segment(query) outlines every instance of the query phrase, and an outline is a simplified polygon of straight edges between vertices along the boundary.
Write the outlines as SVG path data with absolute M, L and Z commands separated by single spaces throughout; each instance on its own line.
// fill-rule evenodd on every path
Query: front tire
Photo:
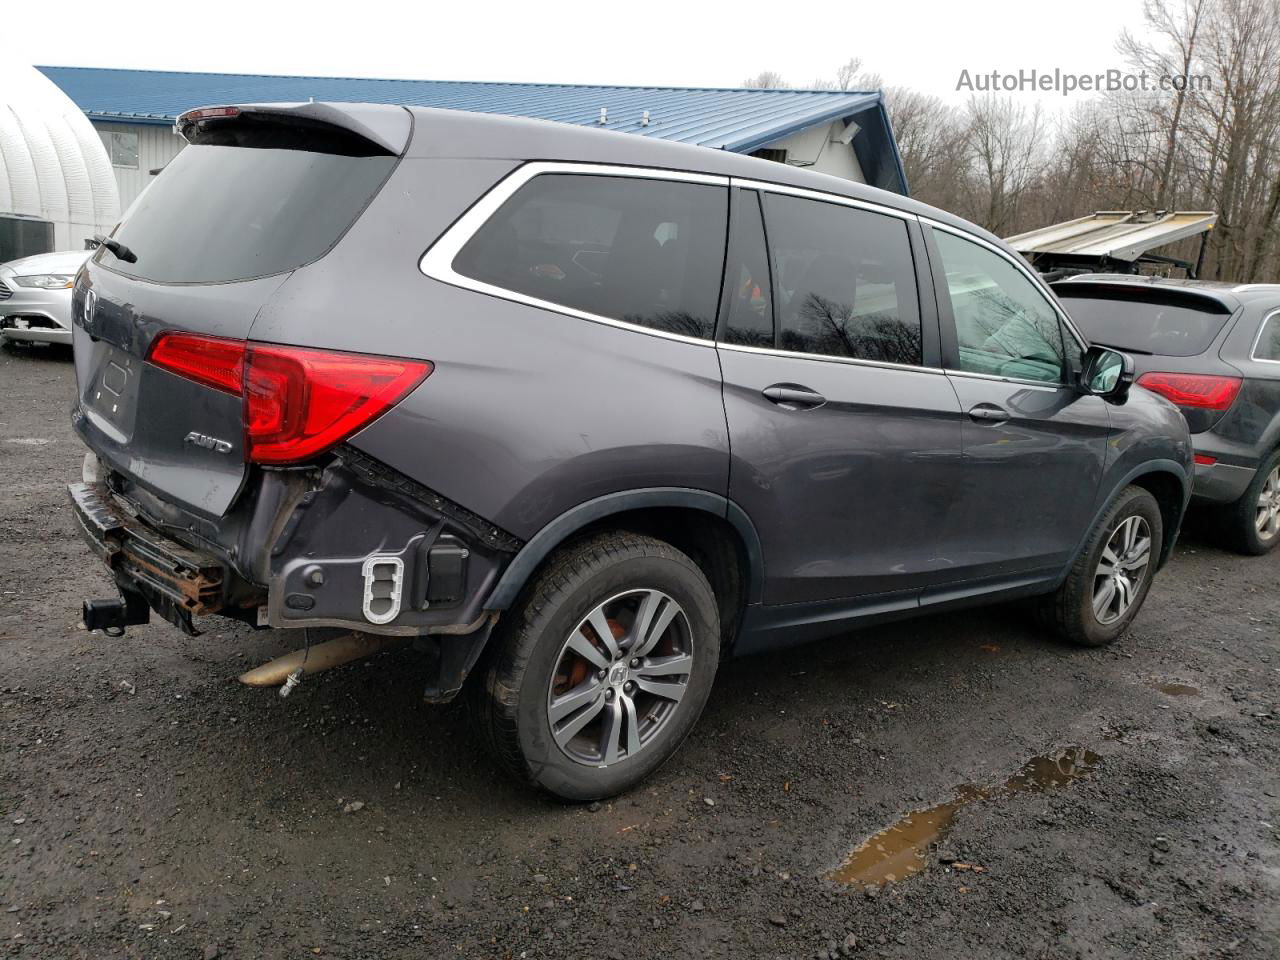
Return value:
M 1237 502 L 1226 508 L 1225 532 L 1229 545 L 1236 551 L 1246 555 L 1263 555 L 1275 548 L 1280 541 L 1280 451 L 1275 451 L 1261 464 L 1247 490 Z
M 586 801 L 617 795 L 646 778 L 674 753 L 696 722 L 708 698 L 719 660 L 720 628 L 716 600 L 706 577 L 691 559 L 665 542 L 633 533 L 616 531 L 593 536 L 554 555 L 500 622 L 493 647 L 472 691 L 473 714 L 497 760 L 518 778 L 566 801 Z
M 1066 640 L 1083 646 L 1096 647 L 1108 644 L 1125 632 L 1139 611 L 1150 588 L 1163 544 L 1163 524 L 1158 504 L 1149 491 L 1129 485 L 1116 499 L 1096 524 L 1060 589 L 1042 600 L 1041 614 L 1047 625 Z

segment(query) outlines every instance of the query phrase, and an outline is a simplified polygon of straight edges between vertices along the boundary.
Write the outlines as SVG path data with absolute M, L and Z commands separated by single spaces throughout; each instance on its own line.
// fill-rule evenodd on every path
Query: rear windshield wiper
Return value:
M 137 255 L 128 247 L 118 241 L 102 235 L 95 235 L 94 239 L 96 243 L 112 252 L 119 260 L 129 263 L 133 263 L 137 262 Z

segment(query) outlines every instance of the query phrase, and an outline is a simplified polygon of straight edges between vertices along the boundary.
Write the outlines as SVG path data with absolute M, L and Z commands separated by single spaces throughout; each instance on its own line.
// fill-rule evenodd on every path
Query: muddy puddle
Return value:
M 1170 696 L 1194 696 L 1198 695 L 1200 691 L 1195 687 L 1187 684 L 1172 682 L 1154 682 L 1150 685 L 1160 692 Z
M 1097 754 L 1082 747 L 1073 746 L 1057 752 L 1036 757 L 1001 785 L 990 787 L 962 785 L 950 801 L 909 813 L 896 823 L 863 842 L 831 876 L 836 883 L 860 889 L 898 882 L 923 870 L 929 865 L 929 849 L 947 835 L 959 810 L 971 804 L 1024 793 L 1038 793 L 1058 789 L 1090 775 L 1100 759 Z M 958 863 L 953 866 L 959 871 L 985 872 L 980 865 Z

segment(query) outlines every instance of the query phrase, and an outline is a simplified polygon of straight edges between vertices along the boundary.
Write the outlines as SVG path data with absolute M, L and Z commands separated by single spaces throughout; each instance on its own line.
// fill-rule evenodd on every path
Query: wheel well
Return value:
M 721 622 L 722 654 L 727 653 L 736 637 L 745 605 L 750 574 L 748 552 L 741 536 L 728 520 L 703 510 L 674 507 L 653 507 L 626 511 L 600 518 L 575 532 L 571 539 L 576 540 L 604 530 L 625 530 L 650 536 L 665 541 L 690 557 L 706 576 L 716 597 Z
M 1173 538 L 1169 535 L 1169 531 L 1175 530 L 1180 522 L 1185 504 L 1184 488 L 1178 477 L 1172 473 L 1163 471 L 1154 471 L 1137 476 L 1130 481 L 1132 485 L 1145 489 L 1155 498 L 1159 507 L 1165 534 L 1161 555 L 1159 559 L 1161 566 L 1166 561 L 1173 548 Z

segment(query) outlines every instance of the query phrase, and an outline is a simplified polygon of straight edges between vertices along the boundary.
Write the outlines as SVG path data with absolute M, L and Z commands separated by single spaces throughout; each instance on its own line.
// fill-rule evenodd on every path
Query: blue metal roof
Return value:
M 908 191 L 880 92 L 599 86 L 247 75 L 46 66 L 38 67 L 93 120 L 170 125 L 180 113 L 195 107 L 228 103 L 317 101 L 390 103 L 522 116 L 590 126 L 745 153 L 818 124 L 855 116 L 861 129 L 853 144 L 869 183 L 904 194 Z M 601 108 L 607 111 L 607 123 L 599 124 Z

